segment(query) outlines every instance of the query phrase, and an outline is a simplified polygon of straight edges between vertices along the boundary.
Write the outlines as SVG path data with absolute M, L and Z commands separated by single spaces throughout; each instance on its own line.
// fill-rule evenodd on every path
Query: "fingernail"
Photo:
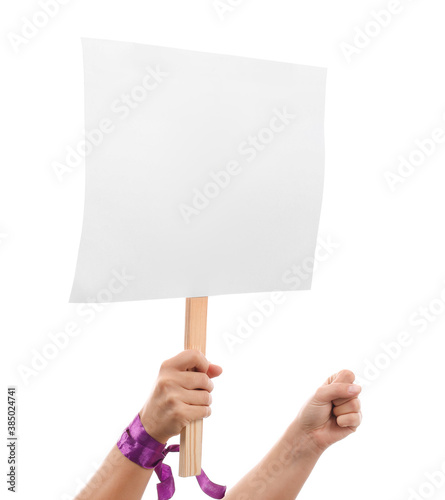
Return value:
M 348 391 L 349 394 L 358 394 L 360 392 L 361 388 L 359 385 L 354 384 L 349 386 Z

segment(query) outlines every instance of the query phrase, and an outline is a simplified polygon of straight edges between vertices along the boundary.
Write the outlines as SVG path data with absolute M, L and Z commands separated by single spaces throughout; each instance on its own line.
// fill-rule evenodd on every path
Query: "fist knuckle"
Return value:
M 191 379 L 192 387 L 189 388 L 193 390 L 199 387 L 200 381 L 200 376 L 201 374 L 197 372 L 193 372 L 192 375 Z
M 166 390 L 168 387 L 168 379 L 165 377 L 159 377 L 158 380 L 157 387 L 162 391 Z
M 202 388 L 209 391 L 210 393 L 213 388 L 213 383 L 209 377 L 205 374 L 203 374 L 203 383 Z
M 200 391 L 201 395 L 200 394 L 201 403 L 202 405 L 207 406 L 211 405 L 212 401 L 212 397 L 210 393 L 207 391 Z
M 209 385 L 209 378 L 206 374 L 202 373 L 196 373 L 196 384 L 197 388 L 202 389 L 206 389 Z
M 194 363 L 198 363 L 201 361 L 203 354 L 199 351 L 196 349 L 191 349 L 190 352 L 191 358 Z
M 175 385 L 171 380 L 167 379 L 164 383 L 163 389 L 163 393 L 165 397 L 170 398 L 174 396 L 177 389 Z
M 171 392 L 170 392 L 166 394 L 165 402 L 167 407 L 170 408 L 174 408 L 177 406 L 177 402 L 178 400 L 175 394 Z

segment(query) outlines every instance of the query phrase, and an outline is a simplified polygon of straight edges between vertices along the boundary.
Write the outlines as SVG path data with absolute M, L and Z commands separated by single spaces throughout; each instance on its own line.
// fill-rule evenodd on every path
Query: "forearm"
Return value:
M 75 499 L 76 500 L 140 500 L 142 497 L 153 471 L 152 469 L 146 469 L 128 460 L 115 445 L 97 472 Z
M 297 496 L 321 455 L 321 451 L 315 447 L 310 439 L 298 429 L 294 422 L 286 431 L 282 437 L 260 462 L 229 491 L 225 498 L 229 500 L 294 500 Z
M 164 458 L 165 445 L 170 438 L 179 434 L 186 423 L 202 419 L 210 415 L 211 394 L 214 385 L 211 379 L 219 376 L 222 372 L 222 368 L 208 362 L 204 355 L 196 349 L 188 349 L 163 363 L 151 395 L 138 415 L 128 427 L 118 443 L 123 452 L 115 445 L 98 471 L 74 500 L 141 500 L 154 469 L 143 468 L 159 464 Z M 131 461 L 127 456 L 142 464 L 141 466 Z

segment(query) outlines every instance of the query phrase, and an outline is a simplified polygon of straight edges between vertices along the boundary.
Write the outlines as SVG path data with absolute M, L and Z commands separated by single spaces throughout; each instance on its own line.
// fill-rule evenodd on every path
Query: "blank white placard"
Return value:
M 71 302 L 118 301 L 302 289 L 310 289 L 322 197 L 324 166 L 324 120 L 326 68 L 197 52 L 131 43 L 83 38 L 85 79 L 86 185 L 84 220 Z M 295 278 L 302 266 L 305 270 L 302 279 Z

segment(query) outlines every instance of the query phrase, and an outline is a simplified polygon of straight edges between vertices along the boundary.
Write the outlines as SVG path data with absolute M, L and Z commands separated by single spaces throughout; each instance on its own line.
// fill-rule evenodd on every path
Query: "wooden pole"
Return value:
M 202 441 L 203 421 L 202 419 L 190 423 L 182 430 L 180 438 L 180 447 L 179 476 L 184 477 L 195 476 L 201 474 Z M 205 355 L 206 351 L 206 336 L 207 314 L 208 297 L 186 298 L 185 338 L 185 349 L 197 349 Z

